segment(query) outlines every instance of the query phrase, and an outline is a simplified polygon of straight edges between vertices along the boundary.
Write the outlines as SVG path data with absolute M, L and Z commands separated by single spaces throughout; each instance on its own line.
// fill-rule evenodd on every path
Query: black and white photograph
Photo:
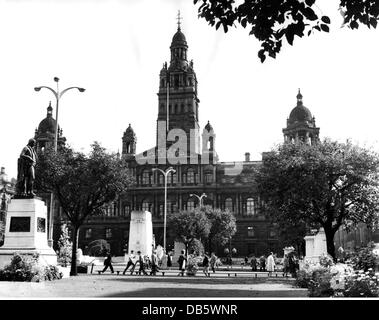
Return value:
M 0 0 L 0 202 L 0 300 L 44 300 L 139 301 L 132 313 L 140 318 L 182 318 L 208 315 L 239 318 L 238 300 L 313 301 L 376 300 L 379 295 L 379 146 L 378 142 L 379 0 L 258 0 Z

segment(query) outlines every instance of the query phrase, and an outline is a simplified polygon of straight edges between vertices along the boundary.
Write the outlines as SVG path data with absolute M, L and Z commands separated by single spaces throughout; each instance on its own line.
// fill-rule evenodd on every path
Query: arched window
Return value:
M 165 114 L 165 106 L 166 105 L 162 104 L 161 103 L 159 113 L 163 114 L 164 112 Z
M 250 226 L 249 228 L 248 226 L 248 237 L 254 237 L 255 236 L 254 229 L 254 228 Z
M 195 182 L 195 174 L 193 169 L 188 169 L 187 174 L 187 183 L 190 184 L 194 184 Z
M 252 198 L 248 198 L 246 201 L 246 215 L 254 215 L 255 213 L 255 206 L 254 199 Z
M 229 212 L 233 212 L 233 202 L 232 198 L 227 198 L 225 201 L 225 210 L 228 210 Z
M 191 199 L 187 201 L 187 209 L 188 211 L 193 210 L 194 210 L 195 206 L 195 202 Z
M 159 173 L 158 176 L 158 184 L 160 185 L 164 185 L 164 177 L 162 173 Z
M 180 115 L 181 114 L 185 112 L 184 110 L 185 110 L 184 104 L 181 104 L 180 107 L 179 111 L 180 109 L 179 113 L 180 111 Z
M 213 174 L 211 173 L 206 173 L 205 176 L 205 181 L 208 185 L 209 184 L 213 182 Z
M 150 185 L 150 174 L 146 169 L 144 172 L 143 170 L 142 177 L 142 185 Z

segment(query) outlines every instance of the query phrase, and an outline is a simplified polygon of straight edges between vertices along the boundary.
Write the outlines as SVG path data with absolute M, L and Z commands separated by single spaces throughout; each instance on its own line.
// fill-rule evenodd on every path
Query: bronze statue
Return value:
M 18 160 L 18 170 L 16 192 L 17 196 L 35 197 L 35 194 L 33 190 L 33 186 L 35 178 L 35 168 L 37 157 L 34 147 L 37 142 L 33 139 L 29 139 L 28 143 L 23 149 Z

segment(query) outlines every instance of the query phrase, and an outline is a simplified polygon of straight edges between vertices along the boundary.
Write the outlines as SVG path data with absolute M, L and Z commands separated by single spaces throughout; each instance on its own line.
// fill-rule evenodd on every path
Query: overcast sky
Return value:
M 301 88 L 304 105 L 310 109 L 320 129 L 320 136 L 343 141 L 349 138 L 356 142 L 378 149 L 378 114 L 379 30 L 368 30 L 366 26 L 354 31 L 341 27 L 342 18 L 338 11 L 338 1 L 324 0 L 319 3 L 320 10 L 332 18 L 331 32 L 313 35 L 309 38 L 295 39 L 294 46 L 285 45 L 276 60 L 268 58 L 263 65 L 256 56 L 261 44 L 239 26 L 226 34 L 209 26 L 206 21 L 197 17 L 197 9 L 192 0 L 136 0 L 132 1 L 110 0 L 49 0 L 0 0 L 0 105 L 1 111 L 0 140 L 0 163 L 11 177 L 17 177 L 17 157 L 45 115 L 50 99 L 55 107 L 54 95 L 48 91 L 34 92 L 33 87 L 43 85 L 56 87 L 52 77 L 59 76 L 61 89 L 71 86 L 80 86 L 87 89 L 84 94 L 73 90 L 62 97 L 59 110 L 59 123 L 69 144 L 77 150 L 88 151 L 91 143 L 96 140 L 110 151 L 122 150 L 121 137 L 130 122 L 137 135 L 137 153 L 154 146 L 158 103 L 159 72 L 164 62 L 170 59 L 169 47 L 177 27 L 176 20 L 177 11 L 181 10 L 183 31 L 188 42 L 188 58 L 193 60 L 198 82 L 200 124 L 201 130 L 209 119 L 217 135 L 216 147 L 221 161 L 243 160 L 245 152 L 250 152 L 252 160 L 260 160 L 262 152 L 267 151 L 275 144 L 283 141 L 282 130 L 286 125 L 286 120 L 296 103 L 297 89 Z

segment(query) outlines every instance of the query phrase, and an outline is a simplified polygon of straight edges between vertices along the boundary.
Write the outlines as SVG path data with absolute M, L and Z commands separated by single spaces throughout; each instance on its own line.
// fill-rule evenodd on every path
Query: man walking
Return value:
M 135 262 L 135 257 L 133 249 L 132 251 L 131 249 L 131 253 L 130 253 L 127 265 L 123 272 L 123 274 L 124 276 L 126 272 L 130 266 L 132 266 L 132 270 L 134 269 L 136 261 Z
M 184 273 L 186 265 L 186 260 L 187 260 L 184 254 L 185 254 L 185 250 L 181 250 L 181 254 L 178 259 L 179 268 L 180 272 L 178 273 L 178 277 L 179 275 L 184 276 Z
M 109 267 L 111 271 L 112 275 L 114 272 L 112 264 L 112 257 L 110 253 L 110 251 L 108 251 L 106 259 L 104 261 L 104 269 L 102 271 L 103 274 L 108 268 Z

